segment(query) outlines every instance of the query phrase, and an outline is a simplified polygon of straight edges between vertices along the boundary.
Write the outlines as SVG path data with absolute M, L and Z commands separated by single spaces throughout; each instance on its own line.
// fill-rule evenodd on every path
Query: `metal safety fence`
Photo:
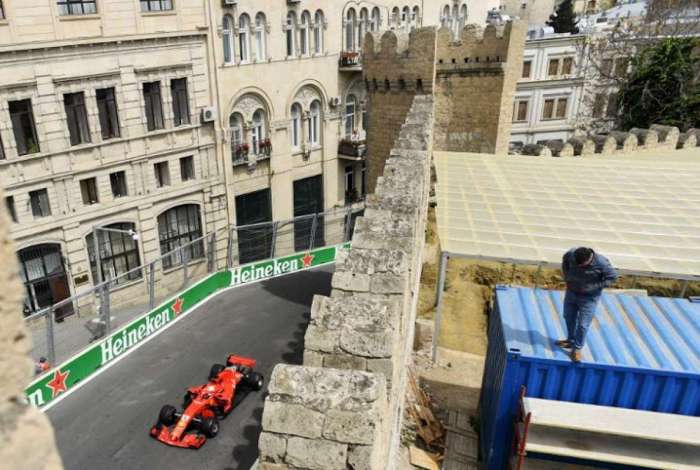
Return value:
M 71 297 L 24 318 L 33 338 L 32 355 L 37 364 L 37 374 L 41 373 L 40 358 L 44 358 L 46 369 L 64 361 L 106 335 L 126 324 L 214 272 L 244 264 L 293 254 L 320 247 L 339 244 L 351 240 L 356 218 L 364 212 L 363 206 L 359 205 L 350 208 L 342 208 L 320 213 L 306 215 L 287 220 L 258 223 L 249 225 L 225 227 L 183 244 L 159 257 L 92 287 L 82 290 Z

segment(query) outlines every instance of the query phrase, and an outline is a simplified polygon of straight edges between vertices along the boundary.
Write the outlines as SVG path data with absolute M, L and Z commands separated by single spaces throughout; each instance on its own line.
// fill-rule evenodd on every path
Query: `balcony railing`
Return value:
M 367 148 L 365 140 L 356 140 L 342 139 L 339 143 L 338 152 L 339 156 L 351 157 L 353 159 L 363 159 L 366 155 Z
M 342 51 L 340 54 L 339 63 L 339 67 L 341 70 L 356 71 L 360 71 L 362 68 L 362 60 L 360 52 L 346 51 Z

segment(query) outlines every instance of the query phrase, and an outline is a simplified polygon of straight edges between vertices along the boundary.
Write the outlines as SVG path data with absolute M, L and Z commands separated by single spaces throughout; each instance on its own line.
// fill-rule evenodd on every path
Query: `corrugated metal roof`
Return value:
M 583 351 L 583 361 L 610 365 L 700 374 L 700 303 L 692 303 L 685 299 L 634 296 L 625 294 L 604 293 L 587 337 L 587 344 Z M 563 309 L 564 292 L 551 290 L 500 286 L 496 292 L 507 349 L 512 352 L 519 351 L 522 355 L 556 360 L 569 361 L 566 351 L 556 346 L 555 341 L 566 337 L 566 328 L 562 313 Z

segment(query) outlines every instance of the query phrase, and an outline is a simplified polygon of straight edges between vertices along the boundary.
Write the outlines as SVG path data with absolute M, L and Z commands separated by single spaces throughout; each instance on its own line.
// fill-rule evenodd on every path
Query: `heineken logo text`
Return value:
M 170 320 L 169 309 L 165 309 L 155 314 L 147 316 L 140 322 L 108 338 L 101 344 L 102 364 L 106 363 L 117 357 L 130 348 L 166 325 Z
M 233 286 L 245 283 L 254 282 L 258 280 L 288 273 L 296 271 L 300 269 L 300 264 L 298 259 L 280 261 L 274 260 L 267 262 L 243 267 L 232 270 L 232 274 L 231 285 Z

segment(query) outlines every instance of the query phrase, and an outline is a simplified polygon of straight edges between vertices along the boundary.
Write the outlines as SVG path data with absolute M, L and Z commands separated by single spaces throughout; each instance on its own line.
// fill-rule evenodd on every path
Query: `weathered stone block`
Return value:
M 391 359 L 367 359 L 367 370 L 371 372 L 382 374 L 386 377 L 387 381 L 390 381 L 393 375 L 393 363 Z
M 321 437 L 324 418 L 323 414 L 300 405 L 282 402 L 275 402 L 268 399 L 265 403 L 263 415 L 262 424 L 264 430 L 270 432 L 313 438 Z
M 407 278 L 404 276 L 400 276 L 388 273 L 379 273 L 372 276 L 370 287 L 370 292 L 381 294 L 400 294 L 404 292 L 407 286 Z
M 394 335 L 393 330 L 388 327 L 384 331 L 372 332 L 359 330 L 351 327 L 347 327 L 343 329 L 340 338 L 340 348 L 351 354 L 367 357 L 381 358 L 390 356 L 393 348 Z
M 324 354 L 319 353 L 305 349 L 303 353 L 303 365 L 310 367 L 323 367 L 323 360 Z
M 336 410 L 330 410 L 326 415 L 323 431 L 323 437 L 327 439 L 344 443 L 359 444 L 372 444 L 374 440 L 374 436 L 375 422 L 380 418 L 374 414 L 372 409 L 369 409 L 364 412 L 355 412 Z
M 324 356 L 323 361 L 323 367 L 352 370 L 366 370 L 366 359 L 348 354 L 329 354 Z
M 332 330 L 314 325 L 310 323 L 305 334 L 305 349 L 329 353 L 335 352 L 338 348 L 340 340 L 340 330 Z
M 361 292 L 367 292 L 370 288 L 370 276 L 365 274 L 357 274 L 349 271 L 341 272 L 336 271 L 333 276 L 332 281 L 332 287 L 336 289 L 340 289 L 348 291 Z
M 291 465 L 313 470 L 346 470 L 347 462 L 347 444 L 342 444 L 335 442 L 323 440 L 313 440 L 296 437 L 293 437 L 288 440 L 286 462 Z
M 274 434 L 267 432 L 262 432 L 260 435 L 258 445 L 260 453 L 261 459 L 265 461 L 270 461 L 276 463 L 283 463 L 285 454 L 286 454 L 287 440 L 284 436 Z
M 264 462 L 259 462 L 258 466 L 258 470 L 291 470 L 291 467 L 285 464 L 280 463 L 276 463 L 266 462 L 262 461 Z
M 371 446 L 359 445 L 361 446 L 350 446 L 348 452 L 348 463 L 353 470 L 374 470 L 372 467 L 372 450 Z

